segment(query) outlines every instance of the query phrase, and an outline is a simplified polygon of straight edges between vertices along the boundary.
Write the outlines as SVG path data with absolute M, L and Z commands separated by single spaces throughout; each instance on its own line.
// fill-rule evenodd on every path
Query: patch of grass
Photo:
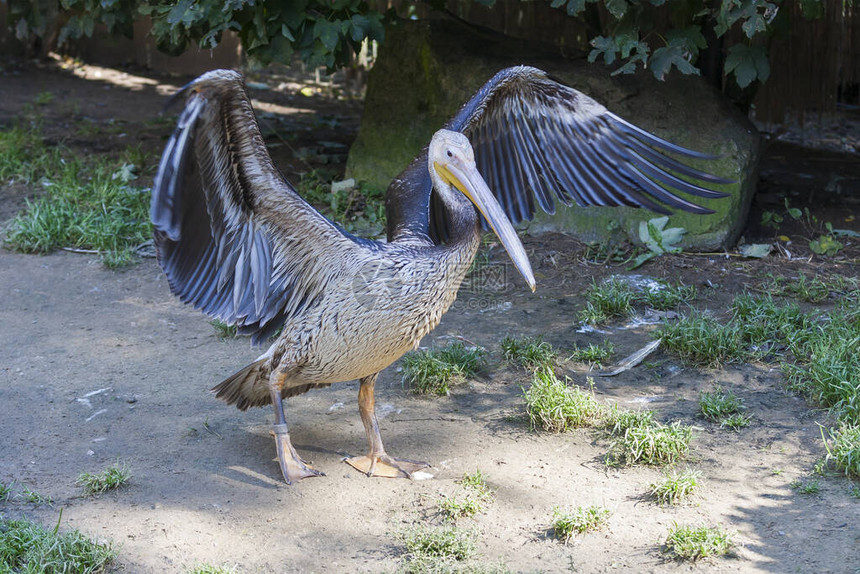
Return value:
M 531 386 L 524 393 L 527 412 L 533 429 L 539 428 L 552 432 L 563 432 L 573 428 L 597 424 L 603 416 L 604 407 L 594 399 L 592 394 L 558 379 L 554 372 L 547 367 L 535 371 Z
M 459 481 L 462 486 L 475 492 L 481 496 L 489 499 L 493 498 L 494 494 L 493 490 L 487 485 L 486 478 L 480 469 L 476 469 L 474 473 L 465 473 L 460 481 Z
M 726 554 L 734 545 L 729 533 L 719 527 L 696 526 L 680 525 L 675 523 L 668 533 L 665 552 L 669 554 L 675 559 L 684 560 L 697 560 Z
M 607 340 L 598 345 L 591 343 L 586 347 L 583 348 L 575 346 L 571 354 L 568 358 L 569 361 L 584 363 L 601 368 L 604 363 L 614 354 L 614 346 L 611 341 Z
M 667 504 L 671 505 L 684 499 L 691 495 L 698 486 L 701 476 L 700 472 L 688 468 L 679 473 L 675 470 L 665 474 L 663 478 L 653 483 L 649 486 L 651 496 L 662 505 Z
M 229 339 L 236 338 L 238 331 L 237 325 L 229 325 L 219 320 L 215 319 L 208 322 L 215 330 L 219 339 Z
M 825 441 L 827 452 L 826 460 L 838 470 L 844 472 L 848 477 L 860 478 L 860 425 L 844 425 L 837 429 L 830 431 L 830 441 Z
M 694 364 L 713 367 L 729 362 L 737 362 L 746 359 L 747 355 L 743 348 L 739 330 L 734 324 L 724 325 L 712 317 L 695 312 L 674 322 L 662 324 L 655 334 L 655 338 L 661 338 L 664 349 L 678 355 L 684 360 Z
M 650 410 L 635 410 L 619 409 L 617 405 L 613 405 L 606 411 L 604 424 L 609 430 L 611 435 L 624 435 L 628 429 L 636 427 L 646 427 L 655 425 L 654 416 L 654 412 Z
M 504 358 L 511 364 L 529 369 L 547 368 L 553 366 L 559 354 L 551 344 L 543 341 L 541 337 L 518 337 L 506 336 L 500 343 Z
M 723 428 L 727 428 L 731 430 L 737 431 L 750 425 L 752 421 L 752 417 L 741 413 L 736 413 L 723 418 L 720 422 L 720 426 Z
M 818 322 L 806 330 L 795 333 L 788 342 L 788 347 L 797 363 L 785 363 L 783 367 L 791 388 L 808 396 L 837 415 L 841 422 L 850 425 L 860 425 L 860 353 L 856 353 L 860 345 L 860 320 L 852 315 L 857 312 L 857 307 L 831 312 L 826 319 Z
M 14 495 L 13 487 L 15 482 L 9 483 L 0 482 L 0 502 L 5 502 L 10 500 Z
M 236 574 L 237 570 L 234 568 L 229 567 L 212 565 L 205 562 L 204 564 L 196 565 L 187 570 L 185 574 Z
M 76 530 L 62 534 L 58 534 L 58 526 L 49 530 L 38 524 L 27 520 L 8 520 L 0 517 L 0 572 L 27 572 L 51 574 L 71 572 L 82 573 L 102 573 L 116 557 L 116 553 L 109 544 L 94 542 Z
M 80 485 L 84 490 L 85 494 L 92 495 L 98 495 L 110 490 L 119 488 L 128 484 L 131 477 L 131 473 L 127 464 L 118 462 L 95 474 L 83 473 L 78 476 L 76 483 Z
M 697 289 L 691 285 L 669 285 L 660 281 L 660 287 L 652 289 L 645 289 L 641 295 L 637 296 L 637 300 L 640 300 L 652 309 L 664 311 L 676 308 L 682 304 L 689 303 L 695 299 L 697 295 Z
M 595 280 L 585 294 L 587 307 L 580 312 L 580 320 L 590 324 L 601 324 L 613 319 L 631 315 L 633 311 L 634 291 L 628 283 L 614 277 L 599 284 Z
M 360 184 L 332 191 L 332 182 L 337 174 L 332 170 L 313 170 L 302 174 L 297 189 L 300 194 L 328 217 L 349 231 L 363 230 L 373 234 L 384 231 L 386 220 L 384 202 L 384 191 Z
M 717 387 L 713 392 L 707 392 L 701 393 L 699 400 L 699 409 L 701 414 L 707 419 L 713 422 L 721 422 L 729 416 L 737 413 L 741 410 L 745 408 L 741 399 L 734 394 L 731 390 L 725 391 L 721 388 Z
M 820 484 L 818 479 L 813 479 L 805 482 L 799 479 L 798 479 L 789 484 L 790 488 L 797 490 L 800 494 L 809 495 L 814 495 L 820 493 Z
M 50 496 L 44 495 L 25 486 L 22 488 L 22 495 L 26 502 L 38 505 L 45 505 L 49 506 L 53 504 L 53 500 Z
M 471 517 L 485 510 L 481 500 L 477 496 L 467 495 L 462 498 L 458 496 L 449 497 L 444 495 L 438 505 L 442 513 L 447 519 L 456 521 L 461 518 Z
M 685 458 L 689 451 L 689 447 L 693 437 L 693 429 L 676 421 L 668 425 L 664 425 L 656 422 L 650 425 L 629 427 L 622 436 L 613 441 L 605 458 L 605 462 L 609 465 L 632 465 L 636 464 L 659 465 L 668 465 L 673 464 Z
M 151 238 L 149 215 L 150 193 L 148 189 L 131 186 L 137 165 L 131 161 L 141 159 L 139 150 L 130 149 L 114 160 L 103 157 L 82 159 L 61 146 L 46 146 L 37 133 L 15 128 L 0 133 L 0 180 L 16 179 L 39 184 L 44 193 L 27 202 L 26 208 L 11 221 L 6 239 L 8 246 L 25 253 L 45 253 L 64 247 L 96 251 L 103 255 L 105 264 L 110 267 L 123 266 L 136 259 L 132 249 Z
M 856 485 L 854 485 L 849 493 L 851 497 L 858 499 L 860 499 L 860 486 Z
M 435 527 L 422 524 L 417 524 L 403 531 L 400 536 L 409 555 L 413 557 L 450 558 L 459 561 L 463 561 L 475 556 L 477 549 L 477 533 L 454 525 L 450 525 Z
M 576 534 L 583 534 L 589 531 L 597 530 L 606 525 L 610 514 L 608 509 L 598 506 L 580 506 L 570 511 L 564 511 L 557 507 L 553 508 L 552 528 L 556 537 L 566 543 Z
M 486 351 L 480 347 L 468 348 L 459 340 L 449 344 L 446 348 L 412 353 L 407 354 L 403 359 L 402 383 L 410 388 L 411 392 L 418 394 L 424 394 L 447 395 L 450 390 L 450 383 L 473 376 L 486 366 Z

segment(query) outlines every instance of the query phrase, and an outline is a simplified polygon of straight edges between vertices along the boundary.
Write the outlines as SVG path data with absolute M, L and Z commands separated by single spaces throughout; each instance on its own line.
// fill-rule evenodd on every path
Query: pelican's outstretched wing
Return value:
M 188 94 L 184 109 L 163 153 L 154 184 L 151 211 L 158 260 L 168 279 L 171 290 L 185 302 L 226 323 L 239 326 L 241 332 L 254 335 L 255 343 L 265 339 L 280 327 L 284 320 L 314 304 L 323 293 L 326 257 L 338 256 L 359 241 L 342 231 L 303 200 L 275 168 L 262 139 L 239 72 L 218 70 L 207 73 L 188 85 L 177 96 Z
M 556 198 L 564 204 L 644 207 L 660 213 L 669 213 L 668 207 L 704 214 L 713 212 L 677 194 L 683 193 L 706 198 L 726 197 L 724 193 L 681 179 L 678 174 L 706 184 L 723 184 L 732 182 L 688 166 L 671 155 L 690 158 L 713 158 L 708 155 L 689 150 L 659 138 L 625 121 L 589 97 L 552 79 L 544 72 L 533 67 L 519 66 L 502 70 L 486 83 L 445 127 L 465 133 L 473 144 L 478 167 L 514 224 L 533 218 L 536 204 L 547 213 L 554 214 Z

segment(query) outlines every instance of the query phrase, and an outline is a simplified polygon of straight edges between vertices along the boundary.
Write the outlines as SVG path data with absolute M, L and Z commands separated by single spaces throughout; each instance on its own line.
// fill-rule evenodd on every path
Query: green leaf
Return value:
M 760 46 L 749 46 L 745 44 L 736 44 L 730 48 L 725 63 L 725 73 L 734 72 L 739 87 L 745 88 L 757 79 L 761 82 L 765 82 L 769 76 L 770 68 L 764 48 Z
M 650 64 L 653 75 L 658 79 L 663 80 L 673 66 L 677 68 L 681 73 L 688 75 L 695 74 L 699 74 L 699 70 L 688 61 L 689 52 L 682 47 L 677 45 L 673 46 L 662 47 L 655 50 L 650 59 Z
M 743 23 L 742 28 L 747 37 L 751 38 L 757 33 L 766 31 L 766 22 L 764 18 L 761 14 L 757 13 L 753 15 Z
M 590 41 L 593 49 L 588 56 L 588 61 L 592 63 L 603 53 L 604 64 L 610 65 L 615 61 L 618 50 L 618 47 L 614 38 L 610 37 L 599 36 Z
M 836 255 L 843 246 L 840 242 L 836 241 L 831 235 L 823 235 L 816 240 L 810 241 L 809 244 L 810 249 L 817 254 L 831 256 Z
M 616 20 L 621 20 L 627 11 L 629 5 L 627 0 L 605 0 L 605 7 Z
M 665 34 L 669 45 L 680 45 L 695 53 L 707 47 L 707 42 L 701 30 L 701 26 L 695 25 L 684 28 L 678 28 L 670 30 Z
M 315 38 L 319 39 L 325 48 L 329 51 L 334 51 L 338 44 L 340 39 L 338 23 L 332 22 L 322 19 L 316 21 L 313 33 Z

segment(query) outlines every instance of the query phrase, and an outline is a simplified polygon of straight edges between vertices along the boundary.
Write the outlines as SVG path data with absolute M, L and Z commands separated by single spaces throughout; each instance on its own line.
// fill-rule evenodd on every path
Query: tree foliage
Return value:
M 395 16 L 361 0 L 297 0 L 275 2 L 263 0 L 1 0 L 9 3 L 10 21 L 19 39 L 38 37 L 60 45 L 74 39 L 92 35 L 97 24 L 104 24 L 108 30 L 130 36 L 135 18 L 151 17 L 153 36 L 160 50 L 176 55 L 195 43 L 206 49 L 214 47 L 228 29 L 237 32 L 250 59 L 262 62 L 289 62 L 295 53 L 308 65 L 333 69 L 346 64 L 365 40 L 383 40 L 384 21 Z M 685 74 L 699 74 L 699 55 L 715 43 L 722 53 L 722 73 L 742 88 L 767 79 L 770 71 L 766 45 L 774 23 L 789 2 L 798 1 L 805 17 L 820 18 L 825 8 L 823 0 L 546 0 L 571 17 L 600 21 L 598 29 L 591 28 L 589 60 L 617 66 L 614 73 L 631 73 L 642 66 L 662 80 L 674 69 Z M 444 8 L 444 0 L 429 0 L 432 8 Z M 496 0 L 478 0 L 481 4 L 492 5 Z M 732 38 L 725 49 L 723 39 Z

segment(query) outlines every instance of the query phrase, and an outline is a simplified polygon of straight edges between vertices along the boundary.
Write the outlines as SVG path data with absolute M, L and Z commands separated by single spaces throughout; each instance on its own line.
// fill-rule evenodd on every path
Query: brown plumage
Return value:
M 701 213 L 709 211 L 674 194 L 675 190 L 707 197 L 721 197 L 720 193 L 680 179 L 665 169 L 712 184 L 727 181 L 693 169 L 662 153 L 666 150 L 690 157 L 706 157 L 673 145 L 628 124 L 586 96 L 556 82 L 532 67 L 505 69 L 488 82 L 432 140 L 427 149 L 392 183 L 387 195 L 388 242 L 369 241 L 349 235 L 305 202 L 283 178 L 268 156 L 239 73 L 222 70 L 206 73 L 181 91 L 188 96 L 177 126 L 165 149 L 155 181 L 151 214 L 158 257 L 173 292 L 183 300 L 263 342 L 280 327 L 281 333 L 262 356 L 215 387 L 217 396 L 241 409 L 273 403 L 276 421 L 273 428 L 282 472 L 287 482 L 320 474 L 302 461 L 290 443 L 281 399 L 334 383 L 360 379 L 359 405 L 369 444 L 369 454 L 346 461 L 369 475 L 408 476 L 426 464 L 387 456 L 383 448 L 374 411 L 373 387 L 378 373 L 420 342 L 450 306 L 479 246 L 482 222 L 495 232 L 531 288 L 535 286 L 528 260 L 511 222 L 533 217 L 535 199 L 543 210 L 553 211 L 555 198 L 566 204 L 636 205 L 666 211 L 662 204 Z

